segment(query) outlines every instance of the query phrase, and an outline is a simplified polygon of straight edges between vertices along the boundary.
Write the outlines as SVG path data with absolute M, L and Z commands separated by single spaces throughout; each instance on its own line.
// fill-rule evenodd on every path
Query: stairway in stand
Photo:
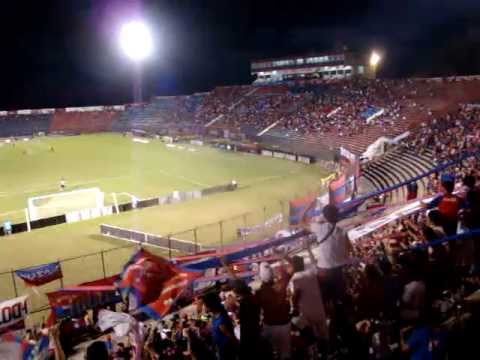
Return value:
M 413 178 L 434 168 L 436 165 L 433 160 L 432 153 L 429 149 L 420 153 L 400 147 L 393 150 L 376 160 L 371 161 L 362 168 L 362 176 L 371 183 L 376 190 L 382 190 Z M 391 198 L 391 203 L 401 202 L 406 200 L 407 191 L 406 186 L 402 187 L 394 191 Z M 423 178 L 417 182 L 418 186 L 418 197 L 422 197 L 426 193 L 427 179 Z

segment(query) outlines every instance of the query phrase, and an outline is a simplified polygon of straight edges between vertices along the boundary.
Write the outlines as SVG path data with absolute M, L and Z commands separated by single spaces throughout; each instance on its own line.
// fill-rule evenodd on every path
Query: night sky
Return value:
M 380 76 L 387 77 L 426 76 L 480 74 L 480 0 L 386 0 L 382 1 L 342 0 L 327 1 L 201 0 L 140 1 L 136 0 L 54 0 L 35 1 L 20 0 L 3 2 L 0 18 L 2 52 L 0 57 L 1 67 L 0 109 L 10 109 L 118 104 L 131 102 L 131 63 L 118 51 L 117 32 L 122 22 L 140 14 L 149 21 L 155 34 L 156 51 L 145 67 L 145 94 L 169 95 L 208 90 L 218 85 L 246 84 L 250 82 L 249 59 L 317 51 L 321 52 L 344 47 L 361 52 L 375 47 L 385 52 L 386 57 L 380 68 Z

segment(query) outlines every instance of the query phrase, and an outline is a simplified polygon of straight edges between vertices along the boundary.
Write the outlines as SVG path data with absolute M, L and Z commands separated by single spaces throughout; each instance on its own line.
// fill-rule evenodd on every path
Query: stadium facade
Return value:
M 276 82 L 280 81 L 298 79 L 347 79 L 355 76 L 372 78 L 375 74 L 374 70 L 369 66 L 366 57 L 347 51 L 333 51 L 325 53 L 315 53 L 287 56 L 275 58 L 255 60 L 251 61 L 251 75 L 256 78 L 255 83 L 261 83 Z

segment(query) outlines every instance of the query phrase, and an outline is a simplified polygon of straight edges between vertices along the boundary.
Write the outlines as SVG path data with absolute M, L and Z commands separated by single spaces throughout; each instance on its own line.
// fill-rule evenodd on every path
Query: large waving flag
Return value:
M 315 217 L 321 215 L 321 210 L 317 206 L 317 194 L 313 194 L 302 198 L 298 198 L 291 200 L 289 204 L 290 208 L 289 221 L 290 225 L 300 225 L 308 223 Z
M 128 296 L 129 300 L 130 309 L 138 312 L 142 312 L 154 319 L 159 319 L 168 314 L 176 300 L 182 296 L 191 285 L 194 280 L 202 275 L 202 273 L 186 271 L 176 267 L 167 260 L 161 257 L 155 255 L 143 249 L 134 254 L 123 270 L 118 286 L 123 296 Z
M 54 324 L 56 320 L 72 317 L 79 317 L 87 310 L 99 307 L 103 307 L 121 302 L 121 298 L 117 292 L 114 283 L 119 280 L 118 274 L 107 278 L 84 283 L 74 287 L 70 287 L 47 293 L 48 300 L 52 310 L 49 320 L 49 324 Z
M 331 181 L 329 187 L 330 203 L 336 205 L 340 204 L 346 200 L 347 196 L 347 183 L 345 174 L 342 174 L 338 179 Z

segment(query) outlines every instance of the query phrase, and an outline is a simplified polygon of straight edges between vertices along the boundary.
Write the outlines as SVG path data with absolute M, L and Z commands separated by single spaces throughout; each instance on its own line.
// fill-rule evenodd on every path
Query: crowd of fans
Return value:
M 248 282 L 237 278 L 232 266 L 224 263 L 224 270 L 230 274 L 230 280 L 221 282 L 195 297 L 193 303 L 161 322 L 146 321 L 142 333 L 142 347 L 140 352 L 129 339 L 106 334 L 89 344 L 85 350 L 87 359 L 245 359 L 249 358 L 284 359 L 434 359 L 461 358 L 474 349 L 472 343 L 478 324 L 478 310 L 474 305 L 480 283 L 477 266 L 480 262 L 480 247 L 474 237 L 437 244 L 439 239 L 480 228 L 480 190 L 473 174 L 461 179 L 461 193 L 453 194 L 456 179 L 450 174 L 440 176 L 440 188 L 437 196 L 420 211 L 389 224 L 353 242 L 348 240 L 348 229 L 358 224 L 356 219 L 339 220 L 337 208 L 330 205 L 323 208 L 324 220 L 310 225 L 311 236 L 301 241 L 295 252 L 277 249 L 272 252 L 283 259 L 272 264 L 260 263 L 257 278 Z M 70 322 L 70 329 L 83 326 L 90 329 L 90 334 L 103 335 L 95 328 L 95 320 L 87 318 Z M 64 349 L 72 337 L 59 334 L 54 344 L 58 349 Z M 69 328 L 64 325 L 59 330 Z
M 147 347 L 152 358 L 198 358 L 225 359 L 258 356 L 265 358 L 350 358 L 383 359 L 387 358 L 442 359 L 469 353 L 478 314 L 467 297 L 479 289 L 478 265 L 480 261 L 480 248 L 474 237 L 437 244 L 439 239 L 480 228 L 480 191 L 477 184 L 478 163 L 475 157 L 471 157 L 432 177 L 430 192 L 438 195 L 421 210 L 387 225 L 355 241 L 350 248 L 346 230 L 350 225 L 346 219 L 336 224 L 335 213 L 325 214 L 328 223 L 311 225 L 311 232 L 316 235 L 313 244 L 305 241 L 306 257 L 294 256 L 274 265 L 260 264 L 259 281 L 249 284 L 237 279 L 221 284 L 214 290 L 196 300 L 188 311 L 156 326 Z M 480 115 L 478 109 L 462 108 L 458 113 L 425 124 L 407 145 L 416 149 L 433 148 L 437 161 L 456 160 L 459 155 L 476 150 L 479 138 L 479 128 L 475 120 Z
M 71 319 L 51 329 L 52 346 L 60 360 L 73 352 L 71 332 L 82 329 L 97 340 L 87 342 L 84 351 L 87 359 L 327 359 L 438 359 L 475 357 L 475 335 L 478 331 L 478 316 L 480 245 L 478 235 L 442 242 L 438 241 L 480 228 L 480 195 L 478 161 L 474 155 L 429 178 L 429 192 L 436 197 L 414 213 L 390 223 L 352 242 L 348 238 L 348 229 L 358 224 L 352 219 L 340 220 L 337 208 L 329 205 L 324 208 L 324 220 L 310 225 L 311 235 L 291 251 L 272 249 L 273 254 L 283 259 L 270 264 L 265 261 L 258 265 L 258 276 L 248 282 L 239 278 L 228 263 L 223 268 L 230 276 L 230 280 L 219 283 L 194 297 L 193 303 L 162 321 L 144 321 L 140 348 L 127 337 L 120 338 L 97 329 L 95 316 L 91 314 L 81 319 Z M 408 80 L 401 85 L 383 81 L 369 86 L 336 84 L 335 99 L 326 95 L 326 89 L 319 92 L 288 93 L 260 99 L 248 98 L 238 105 L 238 114 L 243 114 L 249 123 L 258 124 L 256 114 L 263 114 L 268 121 L 281 121 L 285 127 L 305 131 L 327 131 L 331 117 L 326 116 L 335 109 L 341 107 L 335 114 L 335 131 L 347 133 L 361 131 L 354 122 L 370 105 L 385 106 L 390 103 L 386 118 L 397 118 L 408 99 L 399 97 L 392 89 L 401 87 L 408 93 L 411 89 Z M 476 151 L 480 142 L 479 109 L 463 107 L 457 113 L 425 123 L 404 146 L 417 150 L 433 149 L 436 162 L 457 160 L 459 156 Z M 203 104 L 205 119 L 224 113 L 232 104 L 214 97 Z M 289 109 L 297 100 L 302 102 L 301 110 L 279 117 L 279 109 Z M 35 329 L 26 332 L 26 339 L 31 342 L 38 341 L 43 331 Z M 381 97 L 386 103 L 374 103 Z
M 403 84 L 399 81 L 379 80 L 375 81 L 363 80 L 358 79 L 354 81 L 340 82 L 326 85 L 319 91 L 313 91 L 305 93 L 303 105 L 284 119 L 283 126 L 288 129 L 306 133 L 326 133 L 330 131 L 334 132 L 341 136 L 348 136 L 361 133 L 374 122 L 368 123 L 367 118 L 382 110 L 383 114 L 376 122 L 384 127 L 393 126 L 400 116 L 401 110 L 401 98 L 398 93 Z
M 205 125 L 221 115 L 225 115 L 252 89 L 248 86 L 242 86 L 240 87 L 234 87 L 218 88 L 203 97 L 201 104 L 199 104 L 194 115 L 194 122 L 197 124 L 201 124 Z
M 257 96 L 253 95 L 245 98 L 237 107 L 230 112 L 226 114 L 226 122 L 234 126 L 238 127 L 242 125 L 249 125 L 261 130 L 274 123 L 281 120 L 286 112 L 290 110 L 299 99 L 301 95 L 294 95 L 288 92 L 284 94 L 277 94 Z
M 420 128 L 408 142 L 406 146 L 415 150 L 430 149 L 434 150 L 434 160 L 438 163 L 447 161 L 465 152 L 470 152 L 476 148 L 480 142 L 480 127 L 478 120 L 480 117 L 480 109 L 474 107 L 462 106 L 457 112 L 448 114 L 444 117 L 438 118 L 434 118 L 429 122 L 422 123 Z M 457 173 L 461 169 L 456 169 Z
M 338 81 L 329 83 L 319 80 L 294 84 L 276 91 L 273 87 L 271 93 L 264 91 L 232 91 L 228 96 L 215 92 L 206 97 L 200 109 L 195 116 L 196 122 L 206 124 L 222 114 L 221 124 L 236 127 L 248 125 L 261 130 L 277 122 L 276 129 L 293 131 L 303 134 L 323 135 L 331 133 L 341 137 L 347 137 L 362 134 L 370 127 L 375 126 L 381 128 L 386 133 L 400 123 L 406 121 L 405 113 L 414 109 L 428 112 L 415 102 L 418 96 L 434 96 L 434 85 L 408 80 L 380 80 L 357 79 L 345 81 Z M 375 114 L 379 115 L 369 120 Z

